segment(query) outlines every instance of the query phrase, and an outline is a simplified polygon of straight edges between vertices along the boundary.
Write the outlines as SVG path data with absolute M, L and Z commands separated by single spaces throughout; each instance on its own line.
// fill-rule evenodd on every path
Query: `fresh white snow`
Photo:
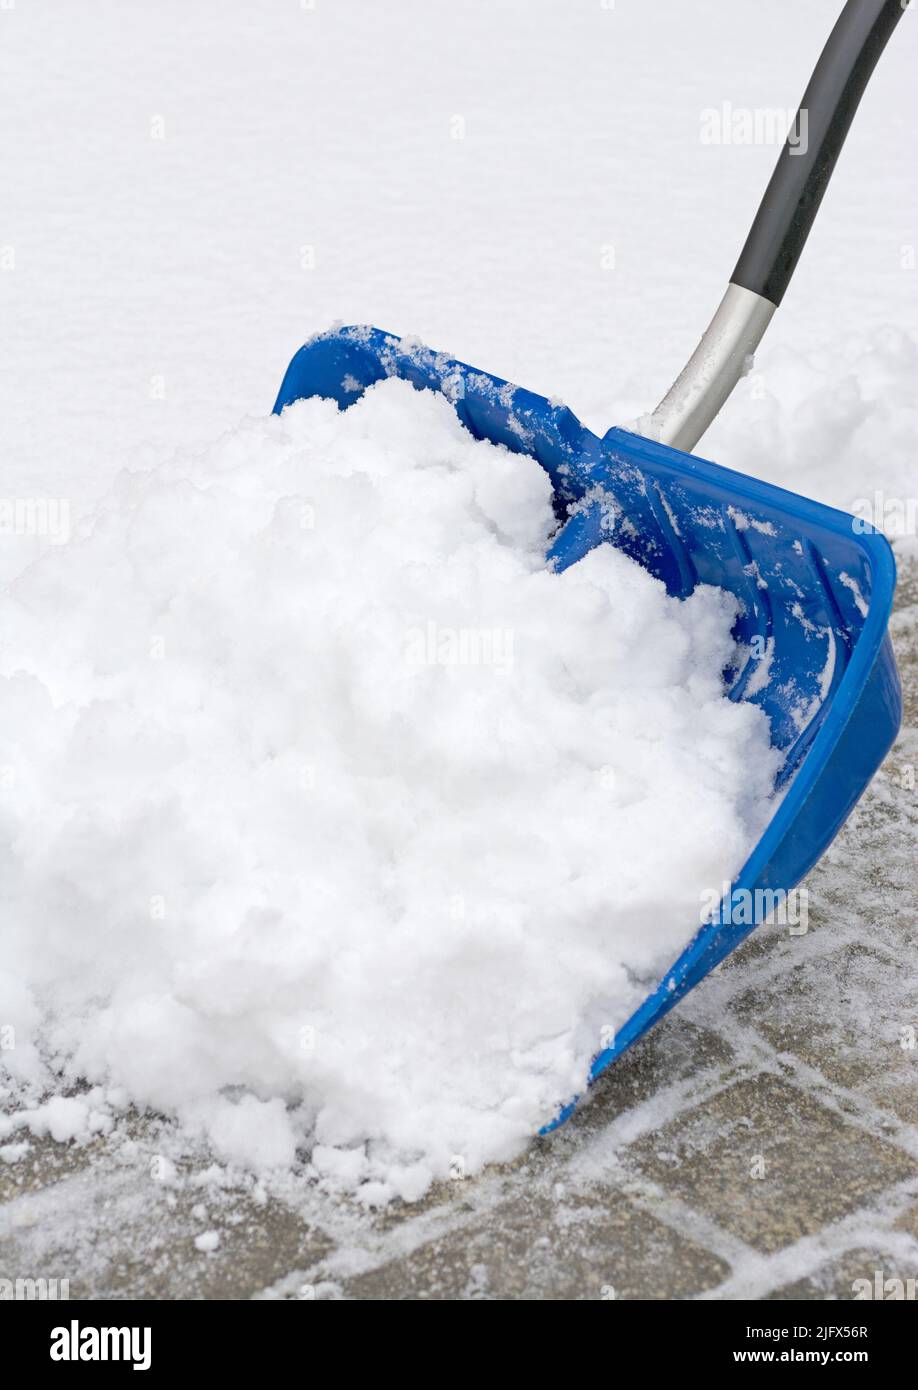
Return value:
M 51 549 L 10 584 L 0 614 L 9 642 L 0 661 L 0 762 L 12 771 L 3 824 L 5 953 L 0 1014 L 39 1045 L 11 1055 L 24 1083 L 51 1081 L 53 1064 L 202 1129 L 222 1158 L 255 1169 L 290 1166 L 305 1148 L 317 1174 L 371 1202 L 417 1197 L 460 1158 L 466 1172 L 514 1153 L 586 1083 L 590 1063 L 689 939 L 705 888 L 733 876 L 765 821 L 776 762 L 763 712 L 723 697 L 736 602 L 707 587 L 683 603 L 609 545 L 559 575 L 543 563 L 554 520 L 549 479 L 534 461 L 471 438 L 445 398 L 391 379 L 343 413 L 330 401 L 300 401 L 281 416 L 247 421 L 207 450 L 123 476 L 66 545 Z M 101 1126 L 90 1100 L 61 1097 L 19 1117 L 36 1132 L 74 1138 Z
M 98 498 L 121 467 L 214 439 L 244 416 L 269 410 L 290 355 L 306 337 L 338 320 L 417 336 L 475 366 L 565 402 L 596 432 L 651 410 L 685 363 L 720 298 L 778 154 L 776 145 L 703 142 L 703 112 L 722 107 L 786 110 L 798 102 L 840 0 L 769 0 L 767 23 L 758 0 L 616 0 L 469 0 L 459 9 L 444 0 L 244 0 L 165 0 L 127 10 L 119 0 L 94 0 L 91 14 L 62 0 L 24 0 L 0 10 L 0 99 L 2 106 L 0 241 L 0 314 L 0 412 L 5 496 L 69 498 L 74 512 Z M 863 99 L 793 282 L 748 375 L 698 448 L 707 457 L 836 504 L 914 494 L 918 217 L 912 102 L 918 27 L 906 13 Z M 8 574 L 42 539 L 6 537 L 0 545 L 0 576 Z

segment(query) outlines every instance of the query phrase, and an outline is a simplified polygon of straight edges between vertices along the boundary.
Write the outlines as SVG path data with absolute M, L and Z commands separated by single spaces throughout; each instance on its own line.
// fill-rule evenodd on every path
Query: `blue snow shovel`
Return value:
M 560 522 L 547 562 L 561 571 L 600 544 L 615 545 L 664 582 L 670 595 L 685 597 L 700 583 L 719 586 L 736 595 L 742 612 L 733 631 L 745 659 L 726 676 L 729 699 L 753 701 L 768 714 L 773 745 L 782 753 L 775 813 L 723 901 L 613 1041 L 592 1060 L 591 1082 L 729 954 L 815 864 L 842 826 L 895 738 L 901 717 L 901 691 L 887 627 L 895 583 L 894 556 L 883 534 L 850 515 L 696 457 L 690 453 L 742 375 L 790 281 L 866 83 L 904 8 L 900 0 L 848 0 L 818 62 L 725 294 L 690 361 L 649 419 L 646 437 L 615 427 L 600 438 L 583 427 L 568 409 L 416 343 L 368 326 L 342 328 L 314 337 L 295 354 L 281 385 L 274 412 L 305 396 L 331 397 L 346 409 L 373 383 L 393 375 L 446 396 L 471 434 L 536 458 L 551 478 Z M 548 1129 L 569 1116 L 572 1101 Z

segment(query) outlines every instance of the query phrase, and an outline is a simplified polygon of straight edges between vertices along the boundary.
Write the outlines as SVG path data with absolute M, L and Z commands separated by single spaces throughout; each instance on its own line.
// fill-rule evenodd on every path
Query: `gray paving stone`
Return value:
M 912 1236 L 916 1243 L 916 1263 L 918 1263 L 918 1202 L 908 1207 L 895 1224 L 895 1230 L 903 1232 Z
M 166 1184 L 151 1179 L 147 1158 L 135 1165 L 120 1163 L 110 1154 L 106 1162 L 73 1164 L 68 1175 L 41 1187 L 26 1190 L 19 1199 L 0 1209 L 0 1277 L 67 1278 L 70 1299 L 160 1299 L 245 1298 L 296 1268 L 307 1268 L 329 1253 L 330 1241 L 275 1199 L 255 1200 L 247 1191 Z M 195 1238 L 214 1231 L 219 1239 L 214 1251 L 197 1249 Z M 202 1170 L 189 1169 L 192 1181 Z M 72 1158 L 81 1151 L 69 1149 Z
M 899 962 L 867 946 L 849 945 L 821 958 L 803 960 L 768 984 L 753 987 L 731 1005 L 740 1020 L 751 1025 L 779 1052 L 792 1054 L 839 1086 L 866 1096 L 908 1124 L 918 1124 L 918 973 L 902 970 Z
M 426 1245 L 406 1257 L 344 1283 L 344 1297 L 356 1299 L 427 1300 L 629 1300 L 682 1299 L 718 1285 L 729 1273 L 726 1265 L 708 1251 L 686 1240 L 613 1189 L 599 1188 L 587 1198 L 553 1202 L 551 1195 L 519 1196 L 485 1218 Z
M 26 1154 L 14 1162 L 0 1161 L 0 1205 L 9 1202 L 25 1194 L 38 1192 L 65 1178 L 70 1177 L 83 1168 L 90 1167 L 94 1159 L 104 1153 L 105 1145 L 103 1140 L 81 1146 L 58 1143 L 48 1137 L 41 1138 L 16 1134 L 5 1142 L 12 1145 L 24 1141 L 28 1143 Z
M 914 1280 L 918 1274 L 918 1264 L 876 1249 L 851 1249 L 831 1260 L 806 1277 L 785 1285 L 767 1296 L 772 1301 L 815 1300 L 860 1302 L 875 1301 L 878 1292 L 882 1292 L 882 1297 L 885 1302 L 898 1291 L 895 1284 L 886 1284 L 886 1280 L 898 1280 L 903 1286 L 903 1292 L 907 1294 L 910 1280 Z M 863 1287 L 866 1279 L 869 1289 Z
M 573 1143 L 605 1126 L 618 1116 L 646 1101 L 663 1088 L 712 1068 L 725 1074 L 734 1063 L 734 1054 L 729 1042 L 716 1032 L 691 1021 L 676 1011 L 669 1015 L 654 1029 L 620 1057 L 595 1085 L 590 1094 L 589 1103 L 580 1108 L 557 1136 Z
M 731 1085 L 631 1147 L 627 1159 L 667 1193 L 706 1213 L 724 1229 L 761 1251 L 771 1253 L 861 1208 L 893 1183 L 918 1174 L 918 1161 L 851 1124 L 807 1094 L 774 1075 L 761 1075 Z

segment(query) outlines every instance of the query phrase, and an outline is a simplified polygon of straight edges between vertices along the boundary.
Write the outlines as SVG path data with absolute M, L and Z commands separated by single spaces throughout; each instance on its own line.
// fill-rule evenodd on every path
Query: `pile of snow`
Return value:
M 915 486 L 915 459 L 918 448 L 918 402 L 914 388 L 918 370 L 918 344 L 912 334 L 891 327 L 835 343 L 821 352 L 804 353 L 767 344 L 696 452 L 830 504 L 883 531 L 904 559 L 918 557 L 918 499 Z
M 590 1060 L 674 959 L 697 923 L 701 893 L 732 876 L 764 822 L 775 763 L 762 713 L 723 699 L 721 673 L 732 654 L 733 599 L 708 587 L 682 602 L 608 545 L 559 576 L 542 563 L 553 522 L 548 481 L 535 463 L 471 438 L 444 399 L 390 380 L 345 412 L 317 399 L 242 425 L 203 453 L 124 475 L 68 544 L 51 548 L 16 579 L 0 602 L 6 638 L 0 670 L 3 945 L 0 1020 L 15 1040 L 2 1059 L 29 1104 L 0 1137 L 24 1126 L 62 1138 L 97 1134 L 126 1099 L 173 1114 L 225 1161 L 261 1170 L 307 1162 L 322 1179 L 371 1203 L 419 1196 L 435 1178 L 511 1155 L 585 1083 Z M 37 1104 L 52 1074 L 58 1091 L 83 1077 L 95 1087 L 88 1098 Z

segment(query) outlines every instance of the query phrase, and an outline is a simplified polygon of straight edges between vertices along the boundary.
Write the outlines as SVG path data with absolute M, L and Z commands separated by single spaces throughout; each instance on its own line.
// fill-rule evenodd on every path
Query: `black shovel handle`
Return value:
M 908 0 L 848 0 L 822 52 L 800 104 L 800 111 L 778 160 L 730 282 L 747 289 L 779 306 L 813 223 L 853 117 L 876 62 L 908 4 Z

